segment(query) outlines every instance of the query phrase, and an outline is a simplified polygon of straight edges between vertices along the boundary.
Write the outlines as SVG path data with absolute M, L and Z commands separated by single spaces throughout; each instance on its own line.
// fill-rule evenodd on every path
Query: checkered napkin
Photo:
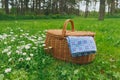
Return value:
M 67 38 L 68 45 L 71 52 L 72 57 L 83 56 L 85 56 L 91 54 L 96 53 L 97 50 L 95 42 L 93 38 L 94 37 L 88 36 L 79 36 L 81 37 L 73 36 L 69 36 L 65 38 Z

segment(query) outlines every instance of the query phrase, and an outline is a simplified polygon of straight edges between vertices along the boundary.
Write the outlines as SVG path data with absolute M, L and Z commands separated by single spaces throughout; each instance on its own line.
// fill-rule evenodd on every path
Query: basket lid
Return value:
M 69 36 L 94 36 L 95 34 L 95 33 L 88 31 L 72 31 L 66 30 L 66 33 L 64 37 Z M 63 36 L 62 31 L 63 30 L 48 30 L 47 33 L 57 36 Z

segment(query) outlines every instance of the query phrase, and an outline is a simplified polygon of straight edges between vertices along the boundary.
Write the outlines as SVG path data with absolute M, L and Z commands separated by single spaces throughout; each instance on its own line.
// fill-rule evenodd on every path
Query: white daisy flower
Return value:
M 4 44 L 7 44 L 7 42 L 4 42 Z
M 21 54 L 23 52 L 19 50 L 16 50 L 17 55 L 18 54 Z
M 29 45 L 25 45 L 25 49 L 29 49 L 31 47 Z
M 45 45 L 47 44 L 42 44 L 43 47 L 47 46 Z
M 38 40 L 43 40 L 43 38 L 42 37 L 38 37 Z
M 28 36 L 30 34 L 28 33 L 24 33 Z
M 9 50 L 10 49 L 5 49 L 1 52 L 3 53 L 7 53 Z
M 47 32 L 49 30 L 44 30 L 44 32 Z
M 12 52 L 8 52 L 7 55 L 9 56 L 11 53 Z
M 32 59 L 29 57 L 27 57 L 26 60 L 29 61 Z
M 6 47 L 10 50 L 12 47 L 10 46 Z
M 23 54 L 24 55 L 26 55 L 25 51 Z
M 46 37 L 43 33 L 42 36 L 42 37 Z
M 33 54 L 30 54 L 31 57 L 33 57 Z
M 18 61 L 23 61 L 24 59 L 23 58 L 19 58 Z
M 7 38 L 8 35 L 4 33 L 2 37 L 3 39 Z
M 14 42 L 16 40 L 12 39 L 11 38 L 11 42 Z
M 19 47 L 21 46 L 17 46 L 17 49 L 21 48 Z
M 21 38 L 24 36 L 20 35 L 20 39 Z
M 5 73 L 7 73 L 11 72 L 11 68 L 7 68 L 6 70 L 5 68 Z

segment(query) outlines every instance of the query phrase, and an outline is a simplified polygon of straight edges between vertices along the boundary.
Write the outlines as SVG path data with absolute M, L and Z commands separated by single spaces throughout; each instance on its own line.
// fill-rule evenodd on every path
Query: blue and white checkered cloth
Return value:
M 72 57 L 83 56 L 90 55 L 88 54 L 96 53 L 97 50 L 95 42 L 93 38 L 94 37 L 88 36 L 79 36 L 81 37 L 73 36 L 68 36 L 67 39 L 68 45 L 71 52 Z

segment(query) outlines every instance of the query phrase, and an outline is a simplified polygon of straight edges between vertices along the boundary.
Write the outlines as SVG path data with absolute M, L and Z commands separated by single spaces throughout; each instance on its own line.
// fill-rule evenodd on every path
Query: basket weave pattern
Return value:
M 47 34 L 46 35 L 46 42 L 45 40 L 46 47 L 47 47 L 51 46 L 52 48 L 52 53 L 50 54 L 54 55 L 52 56 L 58 59 L 71 62 L 75 63 L 82 64 L 88 63 L 94 60 L 95 56 L 95 54 L 91 54 L 86 56 L 74 57 L 72 57 L 70 52 L 66 38 L 66 36 L 72 35 L 77 36 L 93 36 L 94 38 L 94 33 L 90 32 L 82 31 L 83 32 L 77 31 L 78 32 L 74 31 L 74 26 L 73 21 L 69 19 L 70 20 L 66 20 L 63 27 L 63 30 L 48 30 Z M 72 31 L 67 31 L 66 29 L 67 25 L 70 21 L 72 26 Z

